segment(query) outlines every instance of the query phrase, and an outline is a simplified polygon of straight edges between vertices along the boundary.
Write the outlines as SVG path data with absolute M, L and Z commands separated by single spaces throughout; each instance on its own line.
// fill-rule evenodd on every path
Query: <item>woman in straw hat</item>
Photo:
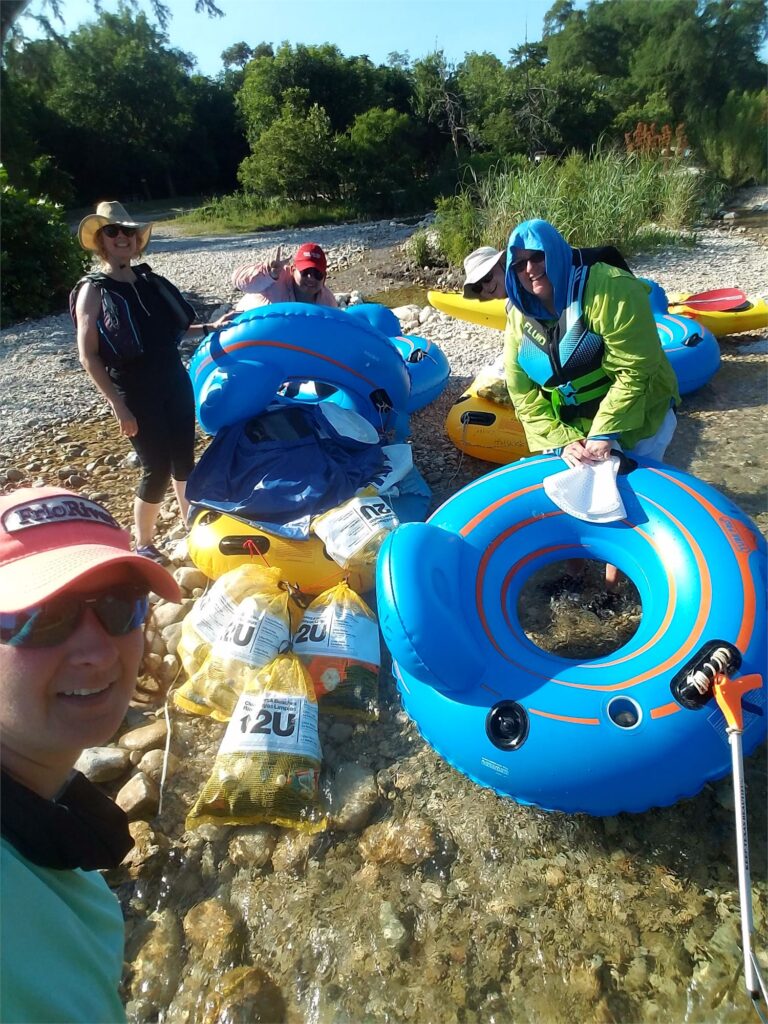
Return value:
M 0 966 L 0 1019 L 7 1024 L 56 1021 L 113 1022 L 126 1019 L 118 994 L 124 954 L 124 928 L 120 908 L 98 870 L 117 866 L 133 845 L 125 813 L 73 768 L 83 749 L 108 742 L 120 726 L 133 695 L 144 646 L 143 630 L 150 589 L 172 602 L 180 599 L 177 585 L 166 569 L 131 551 L 131 540 L 102 505 L 57 487 L 26 488 L 0 497 L 0 806 L 0 912 L 2 916 L 3 954 Z
M 79 280 L 70 297 L 70 307 L 77 331 L 80 363 L 111 406 L 122 434 L 129 438 L 141 462 L 143 472 L 134 503 L 135 542 L 138 553 L 160 562 L 165 559 L 153 542 L 159 508 L 171 480 L 184 521 L 188 510 L 184 486 L 194 464 L 194 398 L 190 381 L 180 358 L 177 345 L 184 335 L 202 337 L 232 317 L 228 314 L 213 325 L 196 323 L 196 313 L 170 281 L 152 272 L 146 263 L 133 264 L 145 252 L 153 224 L 134 221 L 119 202 L 103 202 L 80 222 L 78 236 L 82 247 L 98 256 L 102 269 Z

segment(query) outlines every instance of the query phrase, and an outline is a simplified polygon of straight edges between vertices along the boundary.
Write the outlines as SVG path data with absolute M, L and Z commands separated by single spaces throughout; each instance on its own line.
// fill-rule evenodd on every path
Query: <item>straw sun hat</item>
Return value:
M 152 229 L 152 223 L 139 223 L 131 218 L 121 203 L 114 201 L 99 203 L 94 214 L 87 215 L 81 222 L 78 229 L 78 236 L 81 246 L 87 250 L 98 252 L 97 234 L 100 229 L 109 224 L 114 224 L 137 228 L 137 236 L 139 243 L 139 250 L 143 251 L 148 243 Z

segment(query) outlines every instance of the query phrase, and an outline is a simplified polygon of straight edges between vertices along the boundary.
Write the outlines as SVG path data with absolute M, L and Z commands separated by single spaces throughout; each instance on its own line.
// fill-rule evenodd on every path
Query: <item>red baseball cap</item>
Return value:
M 170 573 L 160 565 L 131 551 L 131 537 L 103 506 L 78 494 L 55 487 L 23 488 L 0 497 L 0 612 L 20 611 L 54 597 L 70 585 L 96 569 L 108 565 L 129 565 L 146 583 L 151 590 L 167 600 L 180 601 L 179 588 Z
M 301 245 L 297 251 L 294 258 L 294 266 L 299 270 L 314 268 L 325 274 L 327 267 L 327 261 L 326 256 L 323 250 L 317 243 L 312 242 L 308 242 Z

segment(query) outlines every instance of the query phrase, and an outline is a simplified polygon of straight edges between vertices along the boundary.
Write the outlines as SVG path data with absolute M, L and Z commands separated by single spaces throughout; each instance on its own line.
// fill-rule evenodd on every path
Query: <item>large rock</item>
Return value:
M 131 820 L 152 818 L 158 813 L 160 792 L 156 783 L 142 772 L 137 772 L 120 790 L 116 796 L 115 801 Z
M 130 759 L 128 751 L 119 747 L 109 746 L 111 747 L 94 747 L 85 749 L 74 765 L 75 769 L 81 772 L 90 781 L 98 784 L 113 781 L 120 778 L 130 770 Z

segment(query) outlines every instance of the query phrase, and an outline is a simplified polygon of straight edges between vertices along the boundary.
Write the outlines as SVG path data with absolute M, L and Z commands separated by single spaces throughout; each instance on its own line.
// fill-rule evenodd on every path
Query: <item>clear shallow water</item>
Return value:
M 163 816 L 152 826 L 169 838 L 170 849 L 120 891 L 129 930 L 128 958 L 135 963 L 125 982 L 131 1021 L 305 1021 L 329 1024 L 365 1022 L 468 1022 L 751 1021 L 754 1015 L 743 993 L 731 789 L 727 779 L 672 808 L 602 819 L 549 813 L 516 805 L 474 785 L 432 753 L 399 708 L 391 675 L 382 686 L 382 720 L 340 730 L 323 720 L 321 732 L 326 772 L 353 761 L 374 773 L 379 797 L 368 829 L 309 837 L 271 828 L 205 828 L 184 835 L 182 821 L 209 769 L 224 727 L 174 714 L 174 750 L 185 764 L 168 786 Z M 591 643 L 630 634 L 639 614 L 636 595 L 626 581 L 608 610 L 593 602 L 601 591 L 601 567 L 594 563 L 579 593 L 553 588 L 554 572 L 533 583 L 525 598 L 530 611 L 525 625 L 533 639 L 566 655 L 568 635 L 584 657 Z M 747 764 L 757 934 L 765 935 L 768 900 L 765 830 L 766 782 L 762 753 Z

